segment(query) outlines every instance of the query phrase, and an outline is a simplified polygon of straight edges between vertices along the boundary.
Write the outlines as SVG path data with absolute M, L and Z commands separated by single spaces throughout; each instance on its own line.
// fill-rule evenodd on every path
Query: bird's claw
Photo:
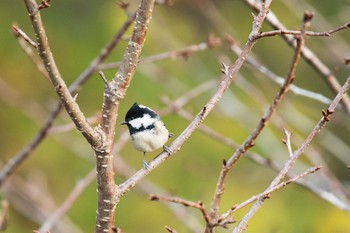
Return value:
M 164 145 L 163 146 L 163 150 L 170 155 L 171 153 L 172 155 L 172 152 L 168 146 Z
M 148 163 L 144 160 L 143 161 L 143 168 L 147 170 L 149 170 L 150 167 Z

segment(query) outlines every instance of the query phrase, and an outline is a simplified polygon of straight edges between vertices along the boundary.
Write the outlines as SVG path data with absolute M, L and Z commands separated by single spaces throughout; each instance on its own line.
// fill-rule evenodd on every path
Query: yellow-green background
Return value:
M 72 83 L 119 28 L 126 18 L 124 12 L 118 8 L 115 1 L 52 1 L 52 7 L 41 12 L 54 56 L 61 73 L 67 84 Z M 251 29 L 252 11 L 241 1 L 220 0 L 214 2 L 218 9 L 230 24 L 231 28 L 214 29 L 192 1 L 175 1 L 174 7 L 156 6 L 148 34 L 142 57 L 176 49 L 206 41 L 208 34 L 223 35 L 230 32 L 243 45 Z M 195 53 L 186 61 L 181 58 L 140 65 L 132 81 L 126 97 L 121 104 L 119 122 L 133 102 L 137 101 L 156 109 L 161 109 L 163 105 L 159 98 L 166 96 L 175 99 L 201 83 L 212 78 L 219 79 L 221 66 L 218 58 L 225 56 L 233 62 L 236 57 L 224 44 L 221 48 Z M 341 233 L 350 232 L 350 214 L 340 210 L 303 188 L 293 184 L 273 194 L 250 222 L 247 232 L 281 232 L 285 233 L 336 232 Z M 195 132 L 178 153 L 150 174 L 147 178 L 174 195 L 195 201 L 200 200 L 209 207 L 223 159 L 228 158 L 234 151 L 213 141 L 199 132 Z M 41 75 L 20 48 L 11 32 L 11 23 L 17 23 L 30 37 L 34 38 L 29 20 L 23 1 L 1 0 L 0 5 L 0 77 L 20 93 L 23 102 L 36 102 L 47 112 L 54 107 L 56 96 L 48 81 Z M 93 154 L 89 146 L 76 131 L 48 137 L 13 174 L 27 179 L 33 172 L 45 177 L 49 189 L 58 205 L 62 202 L 79 179 L 93 168 Z M 241 82 L 239 88 L 233 83 L 220 106 L 204 122 L 239 143 L 247 137 L 277 91 L 279 86 L 245 66 L 241 71 L 241 77 L 261 91 L 266 101 L 255 98 Z M 266 157 L 277 156 L 280 163 L 287 159 L 287 152 L 279 139 L 283 137 L 282 127 L 286 127 L 303 139 L 321 117 L 321 109 L 327 106 L 290 93 L 272 121 L 282 120 L 282 125 L 273 124 L 252 149 Z M 188 232 L 184 224 L 178 221 L 162 203 L 150 202 L 147 195 L 137 191 L 137 186 L 122 198 L 116 210 L 116 224 L 126 232 L 165 232 L 164 226 L 168 225 L 180 232 Z M 34 119 L 23 114 L 23 110 L 9 105 L 7 101 L 1 100 L 0 129 L 1 162 L 7 161 L 31 140 L 49 113 L 40 114 Z M 230 174 L 221 208 L 222 212 L 234 204 L 244 200 L 264 190 L 275 175 L 273 171 L 255 164 L 243 158 Z M 284 77 L 287 72 L 292 54 L 290 47 L 279 37 L 260 40 L 253 49 L 257 58 L 277 74 Z M 86 233 L 94 230 L 96 203 L 96 185 L 92 183 L 68 212 L 68 216 Z M 330 54 L 328 48 L 338 42 L 330 38 L 308 38 L 306 42 L 331 69 L 336 69 L 339 82 L 343 84 L 350 71 L 341 61 Z M 78 102 L 87 117 L 100 110 L 104 83 L 95 73 L 79 94 Z M 350 2 L 345 0 L 327 1 L 306 1 L 334 26 L 346 23 L 350 19 L 346 13 L 350 6 Z M 321 77 L 302 60 L 297 72 L 295 84 L 322 94 L 330 98 L 334 96 L 323 82 Z M 299 29 L 303 11 L 297 8 L 290 11 L 281 1 L 274 1 L 271 8 L 289 29 Z M 338 178 L 346 185 L 350 177 L 346 166 L 333 157 L 331 152 L 322 146 L 322 141 L 315 140 L 314 145 Z M 11 206 L 7 232 L 31 232 L 39 226 L 20 214 Z M 338 111 L 326 129 L 340 137 L 345 143 L 349 144 L 349 116 Z M 120 155 L 133 167 L 140 168 L 142 156 L 128 143 Z M 176 115 L 168 115 L 163 118 L 170 130 L 178 136 L 188 123 Z M 209 91 L 189 103 L 185 108 L 195 115 L 214 91 Z M 127 44 L 124 40 L 113 52 L 107 61 L 120 61 Z M 307 116 L 309 120 L 290 118 L 290 105 Z M 315 30 L 329 30 L 318 21 L 319 16 L 315 15 L 311 28 Z M 244 107 L 229 104 L 233 93 Z M 56 125 L 70 122 L 66 115 L 62 113 Z M 346 41 L 350 41 L 350 31 L 343 31 L 338 34 Z M 249 208 L 245 208 L 234 216 L 239 220 Z M 112 78 L 117 69 L 104 72 L 108 78 Z M 126 128 L 117 125 L 116 137 Z M 202 221 L 199 211 L 188 209 Z M 79 150 L 85 157 L 76 156 L 74 150 Z M 64 148 L 62 144 L 68 144 L 73 150 Z M 339 50 L 344 56 L 350 52 Z M 217 232 L 231 232 L 219 228 Z M 264 31 L 272 29 L 265 24 Z M 157 152 L 148 155 L 148 161 Z M 234 113 L 225 114 L 225 109 Z M 118 184 L 123 179 L 116 177 Z M 300 130 L 301 125 L 305 125 L 304 130 Z

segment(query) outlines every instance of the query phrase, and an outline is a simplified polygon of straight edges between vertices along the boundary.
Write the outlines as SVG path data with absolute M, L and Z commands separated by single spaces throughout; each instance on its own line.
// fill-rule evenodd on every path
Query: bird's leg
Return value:
M 144 155 L 143 162 L 143 168 L 147 170 L 149 169 L 149 166 L 145 159 L 146 152 L 144 152 L 144 153 L 143 157 Z

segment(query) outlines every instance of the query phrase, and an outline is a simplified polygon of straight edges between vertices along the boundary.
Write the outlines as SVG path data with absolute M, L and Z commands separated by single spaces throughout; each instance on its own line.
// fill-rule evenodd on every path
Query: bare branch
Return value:
M 51 0 L 42 0 L 41 4 L 38 6 L 38 10 L 41 10 L 47 8 L 51 6 L 50 4 Z
M 26 33 L 19 28 L 18 27 L 17 25 L 13 24 L 12 27 L 14 34 L 16 37 L 20 37 L 24 39 L 27 43 L 31 45 L 33 48 L 38 49 L 38 47 L 37 43 L 32 40 Z
M 271 31 L 265 32 L 261 32 L 258 37 L 261 38 L 265 37 L 269 37 L 279 35 L 299 35 L 301 32 L 297 30 L 284 30 L 280 29 L 278 30 Z M 339 31 L 348 29 L 350 27 L 350 23 L 346 23 L 346 24 L 340 26 L 334 29 L 328 31 L 322 32 L 306 31 L 305 34 L 307 36 L 330 36 L 334 33 L 339 32 Z
M 165 228 L 168 232 L 173 233 L 177 233 L 177 231 L 167 226 L 165 226 Z
M 22 49 L 28 56 L 36 66 L 38 70 L 42 73 L 47 80 L 50 80 L 47 72 L 44 66 L 37 53 L 37 43 L 36 43 L 29 38 L 22 30 L 18 28 L 18 26 L 14 24 L 12 27 L 13 27 L 13 31 L 15 36 L 16 36 L 18 42 Z M 35 53 L 33 49 L 33 47 L 35 49 Z
M 191 56 L 194 52 L 198 52 L 217 47 L 221 45 L 220 39 L 218 37 L 210 36 L 209 36 L 207 41 L 202 43 L 188 46 L 184 48 L 153 55 L 151 56 L 140 58 L 139 63 L 139 64 L 150 63 L 166 59 L 175 59 L 179 57 L 182 57 L 186 59 Z M 98 68 L 98 69 L 103 70 L 117 68 L 121 65 L 121 62 L 112 62 L 114 63 L 101 64 Z
M 185 206 L 185 207 L 189 207 L 193 208 L 198 209 L 200 210 L 207 224 L 210 224 L 210 217 L 204 206 L 202 202 L 198 201 L 199 202 L 194 202 L 186 200 L 181 198 L 175 197 L 168 197 L 154 194 L 150 194 L 150 195 L 149 199 L 152 201 L 156 201 L 171 202 L 181 204 Z
M 286 139 L 282 139 L 282 141 L 287 147 L 290 158 L 293 154 L 292 147 L 291 139 L 292 133 L 285 128 L 283 130 L 286 137 Z
M 0 231 L 6 231 L 9 218 L 9 210 L 10 204 L 8 200 L 5 199 L 1 201 L 0 218 Z

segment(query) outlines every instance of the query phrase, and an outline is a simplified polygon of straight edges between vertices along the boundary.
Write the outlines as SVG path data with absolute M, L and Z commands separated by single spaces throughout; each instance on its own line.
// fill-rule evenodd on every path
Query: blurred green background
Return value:
M 15 23 L 32 38 L 34 38 L 24 3 L 20 1 L 1 0 L 0 5 L 0 63 L 1 95 L 0 133 L 1 165 L 5 163 L 18 152 L 32 139 L 55 105 L 57 98 L 49 83 L 21 49 L 11 31 L 11 25 Z M 195 201 L 200 200 L 209 207 L 223 159 L 227 159 L 235 152 L 197 131 L 186 142 L 179 152 L 154 171 L 143 181 L 122 198 L 116 210 L 116 225 L 126 232 L 165 232 L 164 225 L 170 226 L 180 232 L 192 232 L 162 203 L 150 202 L 147 194 L 141 191 L 139 186 L 150 181 L 172 195 Z M 10 208 L 7 232 L 31 232 L 42 224 L 34 220 L 37 211 L 21 204 L 20 200 L 30 203 L 30 197 L 36 197 L 49 209 L 46 216 L 61 204 L 79 180 L 94 168 L 94 157 L 91 148 L 75 130 L 61 133 L 51 134 L 14 173 L 2 188 L 1 199 L 10 201 Z M 67 84 L 71 84 L 116 32 L 126 19 L 125 13 L 117 6 L 116 1 L 62 1 L 53 1 L 50 8 L 42 11 L 42 16 L 54 56 L 61 73 Z M 142 55 L 144 57 L 205 42 L 210 33 L 220 37 L 230 34 L 243 46 L 251 29 L 253 11 L 242 1 L 208 1 L 216 8 L 201 8 L 207 1 L 179 1 L 174 2 L 173 7 L 156 5 Z M 140 64 L 120 109 L 118 120 L 122 121 L 127 110 L 136 101 L 158 110 L 164 108 L 161 97 L 178 98 L 205 81 L 213 79 L 220 80 L 221 60 L 231 64 L 237 56 L 231 53 L 223 39 L 222 46 L 193 54 L 188 58 L 167 59 L 154 63 Z M 247 232 L 282 232 L 287 233 L 334 232 L 341 233 L 350 232 L 350 214 L 332 205 L 306 189 L 294 183 L 273 194 L 249 224 Z M 204 123 L 239 144 L 249 135 L 278 90 L 279 86 L 246 64 L 242 69 L 239 77 L 231 86 L 221 101 Z M 252 151 L 281 164 L 288 158 L 288 153 L 280 140 L 283 136 L 283 126 L 293 132 L 294 149 L 298 147 L 321 117 L 321 109 L 327 108 L 326 104 L 290 93 L 278 109 L 267 128 L 261 135 Z M 339 180 L 347 191 L 350 174 L 346 166 L 350 164 L 350 130 L 349 115 L 339 110 L 333 117 L 331 122 L 313 143 L 309 156 L 315 153 L 324 159 L 335 179 Z M 316 12 L 310 29 L 317 31 L 329 30 L 349 21 L 350 2 L 346 0 L 326 1 L 285 1 L 273 1 L 271 9 L 289 29 L 299 29 L 304 9 Z M 243 158 L 230 173 L 221 207 L 221 213 L 238 203 L 264 190 L 277 173 Z M 306 43 L 335 74 L 342 85 L 350 72 L 342 60 L 349 57 L 350 31 L 342 31 L 333 36 L 325 38 L 308 37 Z M 252 56 L 278 75 L 284 77 L 288 70 L 293 51 L 279 36 L 260 40 L 253 49 Z M 94 180 L 69 210 L 67 215 L 77 228 L 75 232 L 92 232 L 95 224 L 96 196 L 96 186 Z M 100 111 L 103 95 L 103 83 L 96 72 L 81 90 L 77 100 L 87 118 Z M 294 84 L 332 99 L 334 95 L 319 75 L 301 59 Z M 141 168 L 142 154 L 133 150 L 129 141 L 119 154 L 134 169 Z M 164 122 L 175 135 L 179 135 L 189 123 L 175 114 L 163 116 Z M 215 91 L 214 87 L 187 103 L 184 108 L 195 115 Z M 112 53 L 106 62 L 121 61 L 127 44 L 125 39 Z M 299 173 L 305 170 L 305 165 L 311 165 L 310 157 L 302 156 L 294 172 Z M 63 111 L 53 125 L 58 126 L 71 122 Z M 327 189 L 317 172 L 308 178 L 318 186 Z M 199 211 L 178 206 L 187 211 L 205 227 Z M 104 70 L 107 78 L 112 78 L 118 69 Z M 127 128 L 117 125 L 116 140 Z M 233 216 L 238 220 L 245 214 L 248 206 Z M 209 18 L 219 19 L 218 14 L 227 24 L 220 22 L 215 26 Z M 233 225 L 228 230 L 218 228 L 216 232 L 231 232 Z M 116 174 L 116 182 L 121 183 L 125 179 Z M 130 11 L 136 9 L 137 3 L 132 1 Z M 25 214 L 20 207 L 28 208 L 31 213 Z M 266 22 L 262 30 L 272 30 Z M 148 160 L 155 156 L 155 152 L 147 155 Z

